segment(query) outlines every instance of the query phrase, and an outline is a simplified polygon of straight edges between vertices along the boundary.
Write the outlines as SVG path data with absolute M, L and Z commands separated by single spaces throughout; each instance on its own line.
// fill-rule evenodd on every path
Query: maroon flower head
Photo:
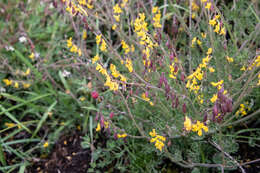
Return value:
M 99 96 L 98 92 L 94 91 L 91 93 L 91 95 L 93 99 L 97 99 Z

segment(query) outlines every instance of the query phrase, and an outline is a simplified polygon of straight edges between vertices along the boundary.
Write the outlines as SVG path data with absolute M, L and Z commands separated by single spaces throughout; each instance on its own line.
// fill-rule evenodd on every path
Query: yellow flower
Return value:
M 101 35 L 97 35 L 96 38 L 96 43 L 99 45 L 101 41 L 101 36 L 103 35 L 99 34 Z
M 12 80 L 7 79 L 3 79 L 3 83 L 4 82 L 6 86 L 8 86 L 12 84 Z
M 117 27 L 117 25 L 115 24 L 112 25 L 112 30 L 115 30 Z
M 81 49 L 78 48 L 78 55 L 81 56 L 82 54 Z
M 122 14 L 122 10 L 119 5 L 120 4 L 116 4 L 113 8 L 113 12 L 116 13 L 120 14 L 121 12 Z
M 226 33 L 225 28 L 223 27 L 220 32 L 219 34 L 221 35 L 225 35 Z
M 15 127 L 17 125 L 13 123 L 5 123 L 5 126 L 9 128 Z
M 28 76 L 30 73 L 30 69 L 28 67 L 26 71 L 24 74 L 26 76 Z
M 23 83 L 24 90 L 25 89 L 30 87 L 30 84 L 28 83 Z
M 93 59 L 92 57 L 92 64 L 93 64 L 101 58 L 97 55 L 95 55 Z
M 107 129 L 109 126 L 109 122 L 108 121 L 104 121 L 104 127 Z
M 83 30 L 83 39 L 86 40 L 87 36 L 87 31 L 85 30 Z
M 217 20 L 213 19 L 209 21 L 209 23 L 211 26 L 215 26 L 216 25 L 216 21 Z
M 43 145 L 44 148 L 47 148 L 49 145 L 48 141 L 47 143 L 46 141 Z
M 216 71 L 215 70 L 213 67 L 209 67 L 209 71 L 212 73 Z
M 244 65 L 240 70 L 243 71 L 247 70 L 246 69 Z
M 154 128 L 151 133 L 150 131 L 149 134 L 149 135 L 153 137 L 155 137 L 157 134 Z
M 152 8 L 152 13 L 154 13 L 152 14 L 157 13 L 158 9 L 158 7 L 156 6 Z
M 120 21 L 120 15 L 113 15 L 113 16 L 117 23 L 118 22 Z
M 211 8 L 211 4 L 212 3 L 208 2 L 205 7 L 206 9 L 210 9 Z
M 198 39 L 197 38 L 197 43 L 200 47 L 201 46 L 202 42 Z
M 232 57 L 226 56 L 226 58 L 229 63 L 234 61 Z
M 213 49 L 211 48 L 209 48 L 207 52 L 207 56 L 208 55 L 212 54 Z
M 202 38 L 206 39 L 204 38 L 206 38 L 206 33 L 201 33 Z
M 98 122 L 96 129 L 97 132 L 101 130 L 100 122 L 99 124 Z
M 186 116 L 185 115 L 184 127 L 186 131 L 190 131 L 192 128 L 192 123 L 190 118 Z
M 117 134 L 118 139 L 119 138 L 123 138 L 127 137 L 127 134 L 125 133 L 121 134 Z
M 106 42 L 102 39 L 102 43 L 100 49 L 101 51 L 106 52 L 107 50 L 107 46 Z
M 15 82 L 14 86 L 15 88 L 19 88 L 19 83 L 17 82 Z
M 72 37 L 70 37 L 67 41 L 67 46 L 69 49 L 72 45 Z
M 215 103 L 218 97 L 217 98 L 217 94 L 214 94 L 212 98 L 209 100 L 213 103 Z
M 85 101 L 87 99 L 84 97 L 80 97 L 79 101 L 80 100 L 81 101 Z
M 31 59 L 34 60 L 35 56 L 33 52 L 29 55 L 30 60 Z
M 218 23 L 215 27 L 214 32 L 219 33 L 220 29 L 220 23 Z

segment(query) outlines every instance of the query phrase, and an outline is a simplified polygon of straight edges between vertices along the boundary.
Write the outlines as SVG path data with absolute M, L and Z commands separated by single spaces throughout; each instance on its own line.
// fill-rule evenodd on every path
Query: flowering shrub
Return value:
M 74 33 L 68 33 L 62 42 L 63 48 L 55 57 L 64 56 L 54 65 L 59 68 L 59 61 L 65 61 L 62 67 L 69 66 L 72 73 L 64 70 L 54 77 L 60 82 L 55 82 L 48 73 L 44 74 L 49 77 L 52 83 L 58 90 L 57 98 L 62 98 L 63 105 L 73 105 L 60 109 L 59 114 L 63 115 L 65 119 L 70 119 L 71 115 L 67 115 L 68 111 L 75 112 L 79 109 L 84 112 L 79 116 L 86 117 L 82 125 L 85 132 L 89 126 L 92 145 L 98 134 L 104 134 L 122 146 L 127 145 L 129 149 L 123 150 L 129 153 L 133 167 L 147 170 L 147 163 L 156 160 L 154 164 L 166 158 L 178 165 L 187 168 L 202 167 L 224 169 L 238 169 L 244 170 L 237 160 L 242 158 L 235 158 L 230 155 L 238 151 L 236 128 L 240 128 L 241 123 L 248 124 L 259 115 L 260 57 L 257 43 L 259 43 L 259 19 L 254 12 L 248 14 L 242 12 L 242 20 L 235 18 L 233 13 L 240 13 L 240 9 L 228 6 L 223 2 L 216 3 L 208 0 L 176 1 L 134 1 L 62 0 L 56 9 L 65 12 L 66 19 L 73 25 Z M 36 55 L 36 51 L 32 49 L 24 61 L 30 64 L 30 68 L 19 69 L 9 77 L 3 77 L 2 84 L 7 88 L 20 89 L 30 89 L 31 84 L 38 82 L 41 78 L 40 72 L 45 71 L 40 67 L 41 62 Z M 151 160 L 146 161 L 143 155 L 152 156 Z M 248 2 L 240 1 L 239 5 L 246 6 Z M 45 142 L 42 147 L 47 148 L 51 143 Z M 64 93 L 60 94 L 60 88 L 64 89 Z M 15 128 L 16 124 L 7 124 Z M 252 20 L 249 25 L 246 20 Z M 91 145 L 91 151 L 95 152 Z M 93 128 L 96 135 L 93 135 Z
M 220 134 L 227 133 L 229 125 L 236 125 L 254 117 L 259 111 L 252 102 L 253 109 L 248 109 L 241 103 L 249 99 L 250 94 L 259 89 L 259 76 L 260 56 L 255 50 L 256 46 L 253 42 L 249 53 L 246 41 L 238 37 L 239 33 L 233 31 L 235 27 L 243 28 L 243 26 L 235 23 L 233 27 L 228 23 L 232 20 L 222 4 L 215 4 L 208 0 L 194 1 L 189 6 L 188 1 L 174 3 L 170 1 L 165 4 L 161 2 L 130 1 L 126 0 L 116 2 L 90 1 L 75 1 L 63 0 L 63 6 L 75 20 L 79 20 L 87 33 L 91 43 L 87 43 L 87 47 L 91 45 L 91 52 L 82 54 L 82 58 L 92 61 L 89 65 L 97 70 L 96 79 L 103 81 L 102 94 L 102 100 L 98 103 L 97 122 L 96 132 L 110 128 L 108 135 L 116 134 L 117 139 L 124 138 L 128 140 L 139 138 L 151 141 L 158 150 L 158 154 L 162 154 L 181 166 L 193 168 L 197 166 L 214 167 L 210 160 L 205 160 L 199 157 L 195 158 L 190 155 L 199 152 L 192 149 L 194 145 L 198 144 L 201 151 L 206 149 L 213 141 L 215 145 L 211 145 L 212 152 L 216 147 L 221 146 L 221 151 L 225 154 L 225 144 L 220 141 L 226 138 Z M 232 159 L 232 164 L 227 166 L 219 160 L 220 168 L 240 166 Z M 246 109 L 250 112 L 247 118 L 239 117 L 239 114 L 246 115 Z M 72 53 L 73 44 L 66 45 Z M 109 114 L 112 110 L 115 114 L 112 119 Z M 182 147 L 178 146 L 181 141 L 186 143 Z M 209 163 L 204 165 L 196 162 Z M 252 30 L 253 35 L 257 30 Z M 105 122 L 110 124 L 105 126 Z

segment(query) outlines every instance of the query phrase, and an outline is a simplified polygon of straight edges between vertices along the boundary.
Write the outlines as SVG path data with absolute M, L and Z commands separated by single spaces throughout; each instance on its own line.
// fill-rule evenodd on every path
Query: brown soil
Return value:
M 74 135 L 66 136 L 62 136 L 55 145 L 53 149 L 52 148 L 52 153 L 45 159 L 41 159 L 40 161 L 33 163 L 32 167 L 27 171 L 30 173 L 37 173 L 35 172 L 42 173 L 86 173 L 88 169 L 91 166 L 89 165 L 91 158 L 91 151 L 88 149 L 83 149 L 80 144 L 82 140 L 80 134 L 76 133 L 72 134 Z

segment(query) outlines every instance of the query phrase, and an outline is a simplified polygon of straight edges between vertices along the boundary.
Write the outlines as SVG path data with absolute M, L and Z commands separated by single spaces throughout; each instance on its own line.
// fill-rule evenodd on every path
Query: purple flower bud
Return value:
M 114 112 L 111 112 L 109 116 L 111 120 L 114 116 Z
M 169 59 L 170 57 L 170 61 L 173 61 L 174 59 L 174 53 L 173 52 L 171 53 Z
M 227 105 L 225 104 L 221 104 L 221 110 L 223 114 L 226 114 L 227 112 Z
M 167 85 L 165 85 L 165 91 L 167 95 L 168 95 L 170 91 L 170 87 L 167 83 Z
M 184 72 L 182 72 L 181 75 L 181 81 L 184 82 L 185 78 Z
M 182 106 L 182 110 L 185 115 L 186 112 L 186 106 L 185 102 Z
M 148 91 L 145 91 L 145 97 L 148 97 Z
M 179 100 L 177 95 L 175 102 L 175 107 L 177 108 L 179 104 Z
M 207 116 L 208 118 L 207 112 L 204 113 L 203 122 L 206 122 L 207 120 Z
M 218 110 L 217 105 L 216 103 L 213 107 L 213 115 L 215 118 L 218 114 Z
M 98 121 L 99 119 L 99 112 L 96 113 L 95 121 Z
M 176 64 L 174 67 L 174 72 L 175 74 L 178 70 L 178 66 Z
M 232 100 L 230 99 L 228 99 L 226 105 L 227 103 L 227 112 L 232 112 Z
M 114 133 L 114 135 L 113 135 L 115 140 L 117 140 L 118 139 L 117 134 L 118 133 Z
M 104 117 L 101 113 L 100 122 L 101 128 L 105 127 L 104 126 Z

